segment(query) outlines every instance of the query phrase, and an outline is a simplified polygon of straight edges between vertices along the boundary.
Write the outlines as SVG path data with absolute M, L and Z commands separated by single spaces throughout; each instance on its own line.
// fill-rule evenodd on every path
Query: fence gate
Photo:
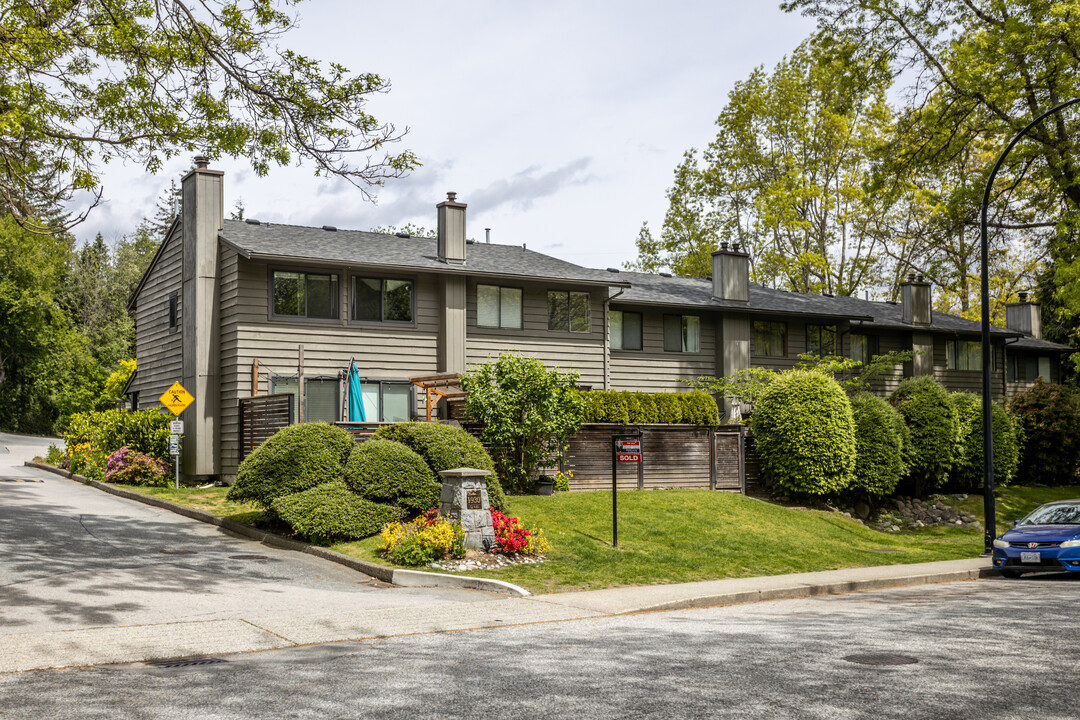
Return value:
M 240 399 L 240 420 L 241 424 L 240 461 L 244 459 L 259 445 L 279 430 L 294 423 L 293 406 L 293 393 L 281 393 Z

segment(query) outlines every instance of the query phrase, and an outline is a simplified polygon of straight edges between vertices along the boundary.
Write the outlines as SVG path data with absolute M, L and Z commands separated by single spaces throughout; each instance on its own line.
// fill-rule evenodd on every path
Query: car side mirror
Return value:
M 1015 520 L 1014 520 L 1012 525 L 1014 528 L 1018 526 L 1019 522 L 1019 519 Z

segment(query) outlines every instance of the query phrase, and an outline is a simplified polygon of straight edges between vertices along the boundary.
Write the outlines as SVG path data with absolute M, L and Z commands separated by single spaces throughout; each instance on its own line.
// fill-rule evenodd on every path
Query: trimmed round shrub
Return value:
M 654 423 L 658 422 L 658 412 L 656 403 L 651 394 L 643 392 L 634 393 L 640 407 L 640 422 L 645 423 Z
M 755 407 L 752 423 L 755 442 L 764 469 L 776 487 L 792 493 L 819 495 L 841 491 L 851 483 L 856 461 L 856 442 L 851 404 L 840 385 L 832 377 L 813 371 L 793 370 L 779 374 L 763 393 Z
M 950 398 L 957 410 L 959 433 L 959 444 L 949 483 L 950 488 L 959 492 L 972 492 L 983 484 L 985 473 L 983 439 L 983 412 L 981 396 L 970 393 L 951 393 Z M 1015 477 L 1019 458 L 1019 447 L 1016 430 L 1011 419 L 1003 406 L 993 403 L 992 411 L 994 474 L 994 485 L 1006 485 Z
M 1069 485 L 1077 483 L 1080 458 L 1080 394 L 1073 388 L 1057 384 L 1049 384 L 1039 378 L 1033 386 L 1013 398 L 1010 407 L 1023 440 L 1018 475 L 1027 483 L 1050 485 Z
M 682 407 L 682 423 L 689 424 L 715 426 L 720 424 L 719 408 L 713 397 L 707 392 L 700 390 L 696 390 L 688 392 L 676 394 Z
M 959 425 L 956 410 L 949 398 L 948 392 L 931 376 L 924 376 L 904 380 L 890 396 L 890 401 L 902 416 L 909 430 L 910 445 L 907 451 L 908 469 L 907 481 L 910 485 L 910 491 L 917 496 L 922 496 L 940 487 L 946 479 L 955 459 L 959 436 Z
M 166 486 L 169 480 L 168 467 L 163 461 L 125 446 L 108 456 L 105 477 L 105 482 L 142 486 Z
M 432 422 L 403 422 L 382 427 L 373 435 L 373 439 L 391 440 L 402 443 L 420 456 L 435 475 L 435 482 L 440 483 L 437 473 L 451 469 L 465 467 L 491 471 L 492 475 L 487 478 L 488 493 L 490 505 L 500 510 L 505 509 L 505 496 L 498 478 L 495 474 L 495 465 L 490 455 L 478 439 L 460 427 Z
M 327 544 L 336 540 L 355 540 L 377 534 L 387 524 L 401 519 L 402 512 L 396 507 L 367 500 L 350 491 L 344 483 L 340 480 L 322 484 L 304 491 L 274 499 L 270 509 L 299 535 L 316 544 Z
M 895 408 L 883 399 L 866 392 L 861 392 L 850 398 L 855 426 L 856 452 L 854 479 L 848 490 L 861 491 L 872 497 L 882 497 L 891 494 L 906 471 L 904 452 L 907 429 L 903 419 Z
M 683 406 L 679 398 L 677 393 L 654 393 L 653 398 L 657 408 L 657 423 L 677 424 L 683 422 Z
M 413 514 L 425 511 L 439 505 L 442 486 L 435 481 L 435 476 L 422 457 L 402 443 L 386 439 L 373 439 L 354 446 L 345 466 L 344 480 L 349 489 L 361 496 L 370 500 L 397 506 Z
M 280 430 L 255 449 L 239 466 L 235 483 L 228 492 L 227 499 L 234 501 L 253 501 L 266 508 L 277 498 L 303 491 L 341 478 L 345 462 L 356 443 L 353 437 L 343 429 L 324 422 L 316 422 L 289 426 Z

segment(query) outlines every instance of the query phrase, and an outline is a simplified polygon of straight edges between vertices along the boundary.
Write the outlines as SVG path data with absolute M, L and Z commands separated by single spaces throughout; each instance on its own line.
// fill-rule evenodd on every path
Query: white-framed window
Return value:
M 610 348 L 614 350 L 642 350 L 642 313 L 634 312 L 611 310 L 609 314 Z
M 695 315 L 664 315 L 663 321 L 664 327 L 664 349 L 668 352 L 678 352 L 695 353 L 700 352 L 700 317 Z
M 477 284 L 477 323 L 478 327 L 497 328 L 522 329 L 523 292 L 521 288 L 494 286 L 496 285 Z

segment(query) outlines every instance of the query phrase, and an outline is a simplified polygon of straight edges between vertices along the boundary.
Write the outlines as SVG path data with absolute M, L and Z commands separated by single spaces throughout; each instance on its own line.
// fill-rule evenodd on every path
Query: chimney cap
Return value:
M 456 202 L 456 198 L 457 194 L 455 191 L 448 191 L 447 194 L 447 200 L 451 202 Z
M 1018 294 L 1019 302 L 1023 303 L 1027 302 L 1028 294 L 1027 292 L 1019 292 Z
M 207 169 L 209 165 L 209 158 L 204 155 L 196 155 L 194 158 L 195 169 Z

